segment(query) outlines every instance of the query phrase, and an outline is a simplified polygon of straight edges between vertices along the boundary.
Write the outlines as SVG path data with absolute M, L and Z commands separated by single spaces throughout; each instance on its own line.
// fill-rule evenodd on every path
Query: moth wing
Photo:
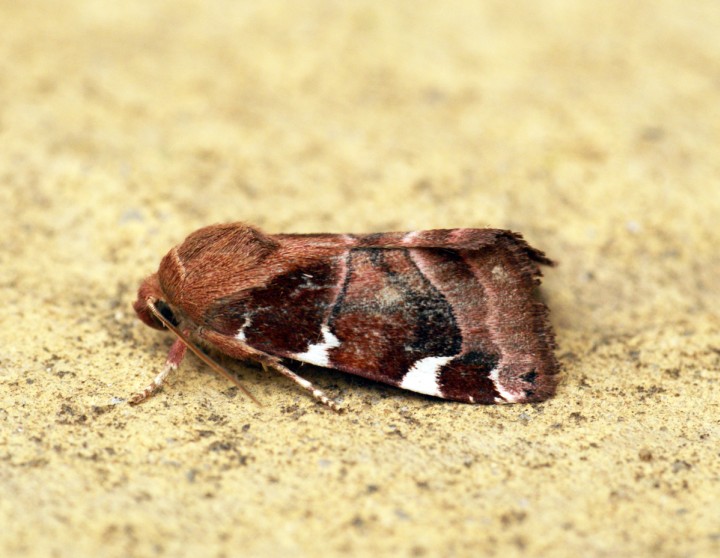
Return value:
M 381 248 L 409 248 L 474 252 L 494 247 L 511 251 L 522 260 L 527 269 L 535 274 L 539 274 L 538 264 L 554 266 L 555 262 L 546 256 L 544 252 L 529 245 L 520 233 L 501 229 L 484 228 L 486 229 L 440 229 L 399 233 L 390 233 L 383 235 L 365 235 L 358 238 L 358 242 L 363 245 Z
M 447 231 L 359 236 L 352 244 L 311 257 L 307 256 L 294 265 L 287 265 L 266 284 L 218 301 L 209 309 L 206 323 L 230 342 L 246 345 L 265 354 L 336 369 L 422 393 L 463 401 L 487 403 L 546 399 L 555 383 L 547 381 L 534 362 L 553 358 L 546 351 L 533 355 L 534 346 L 519 354 L 511 354 L 503 344 L 514 341 L 502 332 L 518 328 L 514 323 L 505 328 L 492 321 L 507 309 L 525 314 L 530 322 L 526 334 L 544 333 L 546 347 L 553 341 L 547 330 L 544 306 L 533 306 L 531 292 L 537 267 L 531 262 L 544 263 L 549 260 L 507 231 Z M 501 299 L 510 293 L 516 307 L 503 306 Z M 498 265 L 504 261 L 511 272 L 504 273 Z

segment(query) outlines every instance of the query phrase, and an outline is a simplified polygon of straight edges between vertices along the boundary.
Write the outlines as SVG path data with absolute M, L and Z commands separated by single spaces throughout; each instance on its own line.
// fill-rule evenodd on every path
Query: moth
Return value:
M 293 363 L 305 363 L 353 374 L 423 394 L 466 403 L 511 403 L 543 401 L 555 393 L 558 375 L 554 336 L 548 320 L 548 309 L 535 293 L 541 278 L 540 265 L 554 265 L 542 252 L 531 247 L 518 233 L 497 229 L 452 229 L 358 235 L 346 234 L 268 234 L 242 223 L 211 225 L 194 232 L 164 256 L 157 271 L 142 282 L 134 308 L 139 318 L 150 327 L 171 330 L 176 336 L 163 369 L 149 386 L 129 400 L 136 405 L 157 391 L 182 361 L 188 347 L 218 372 L 236 383 L 236 379 L 200 349 L 210 349 L 240 360 L 254 361 L 289 378 L 325 405 L 338 408 L 329 397 L 291 369 Z

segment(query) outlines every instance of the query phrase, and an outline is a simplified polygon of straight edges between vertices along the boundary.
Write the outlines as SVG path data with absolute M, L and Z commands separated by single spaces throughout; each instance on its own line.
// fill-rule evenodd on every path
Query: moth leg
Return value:
M 263 368 L 266 372 L 270 367 L 293 381 L 306 390 L 310 392 L 315 399 L 337 412 L 341 412 L 341 408 L 334 401 L 327 397 L 323 391 L 317 388 L 309 381 L 296 374 L 278 362 L 270 362 L 272 363 L 261 362 Z
M 261 364 L 264 370 L 271 368 L 293 381 L 303 388 L 311 393 L 314 398 L 335 411 L 340 412 L 341 408 L 321 391 L 315 387 L 312 383 L 296 374 L 281 364 L 278 358 L 253 348 L 238 340 L 209 329 L 200 328 L 196 332 L 196 336 L 231 357 L 246 360 L 251 360 Z
M 171 347 L 166 360 L 165 365 L 161 371 L 154 379 L 151 383 L 140 392 L 132 396 L 129 401 L 129 404 L 136 405 L 144 401 L 159 390 L 170 373 L 177 369 L 186 354 L 187 347 L 179 337 Z

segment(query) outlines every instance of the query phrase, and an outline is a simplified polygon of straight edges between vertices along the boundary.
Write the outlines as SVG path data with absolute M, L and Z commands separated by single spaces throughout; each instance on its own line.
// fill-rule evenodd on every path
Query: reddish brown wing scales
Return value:
M 161 285 L 166 274 L 173 283 L 171 302 L 200 324 L 205 338 L 222 351 L 232 355 L 252 354 L 251 349 L 268 355 L 334 368 L 414 391 L 460 401 L 479 403 L 541 401 L 554 393 L 558 368 L 553 352 L 555 340 L 547 318 L 547 309 L 533 293 L 539 282 L 539 265 L 552 263 L 513 232 L 491 229 L 462 229 L 380 234 L 355 237 L 344 235 L 266 235 L 237 224 L 211 233 L 205 249 L 224 267 L 224 283 L 213 283 L 205 272 L 209 265 L 219 279 L 222 273 L 202 259 L 204 251 L 177 249 L 177 266 L 166 256 L 168 270 L 160 270 Z M 200 290 L 211 293 L 198 303 L 186 304 L 184 300 Z M 194 310 L 205 307 L 201 315 Z
M 414 263 L 408 249 L 355 249 L 350 251 L 348 268 L 342 292 L 329 320 L 330 329 L 342 343 L 331 349 L 330 357 L 333 367 L 384 382 L 399 385 L 406 373 L 416 361 L 433 356 L 451 356 L 460 353 L 462 338 L 451 305 L 432 283 L 426 279 Z
M 487 323 L 489 296 L 473 271 L 472 257 L 447 250 L 391 248 L 352 248 L 341 255 L 281 274 L 263 288 L 252 290 L 243 296 L 218 301 L 209 314 L 207 322 L 212 328 L 269 354 L 333 368 L 419 392 L 462 401 L 492 403 L 502 398 L 491 375 L 501 358 L 501 351 L 494 342 Z

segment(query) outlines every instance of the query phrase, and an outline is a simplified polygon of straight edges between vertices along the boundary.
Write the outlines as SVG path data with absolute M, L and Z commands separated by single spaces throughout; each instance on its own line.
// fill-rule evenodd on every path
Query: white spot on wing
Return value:
M 340 345 L 340 341 L 329 329 L 328 325 L 323 325 L 321 329 L 323 340 L 319 343 L 310 345 L 305 352 L 296 354 L 294 358 L 301 361 L 324 367 L 329 367 L 329 350 Z
M 420 393 L 437 396 L 442 396 L 438 380 L 438 373 L 443 366 L 455 357 L 450 356 L 443 357 L 427 357 L 416 361 L 404 376 L 400 385 L 401 388 Z
M 235 338 L 243 342 L 247 341 L 246 340 L 245 329 L 249 326 L 251 322 L 251 318 L 248 316 L 246 316 L 245 321 L 243 325 L 236 334 Z
M 497 391 L 500 395 L 504 402 L 513 403 L 518 402 L 522 397 L 513 394 L 507 390 L 501 385 L 499 377 L 499 373 L 500 367 L 496 367 L 490 372 L 489 377 L 493 382 Z
M 401 242 L 404 244 L 412 244 L 418 235 L 419 236 L 420 231 L 411 231 L 404 235 Z
M 493 279 L 499 282 L 507 282 L 509 279 L 509 275 L 507 271 L 500 265 L 495 265 L 491 271 Z

